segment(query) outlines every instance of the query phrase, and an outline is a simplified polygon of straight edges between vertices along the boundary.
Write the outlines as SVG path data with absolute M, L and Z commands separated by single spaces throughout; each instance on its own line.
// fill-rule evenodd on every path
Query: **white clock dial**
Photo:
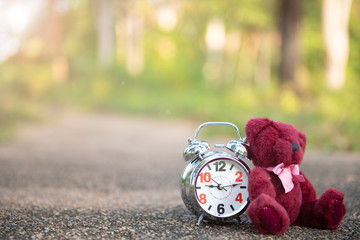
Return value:
M 200 170 L 195 181 L 195 188 L 196 198 L 198 203 L 204 211 L 213 216 L 221 218 L 230 217 L 240 212 L 246 207 L 248 200 L 248 177 L 247 170 L 238 162 L 231 159 L 221 158 L 210 161 L 203 166 Z

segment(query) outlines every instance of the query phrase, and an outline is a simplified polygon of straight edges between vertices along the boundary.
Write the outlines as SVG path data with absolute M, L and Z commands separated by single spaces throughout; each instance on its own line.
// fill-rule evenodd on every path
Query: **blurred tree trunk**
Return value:
M 138 75 L 143 71 L 145 59 L 144 58 L 143 34 L 144 30 L 144 21 L 143 16 L 140 9 L 138 9 L 136 5 L 136 1 L 128 0 L 116 1 L 117 15 L 115 37 L 116 46 L 117 60 L 120 61 L 124 60 L 126 69 L 130 75 Z
M 351 0 L 323 0 L 323 17 L 322 21 L 323 33 L 327 57 L 326 62 L 326 83 L 329 88 L 335 90 L 342 88 L 345 82 L 346 72 L 346 68 L 349 50 L 349 46 L 348 25 L 351 6 Z
M 144 60 L 143 37 L 143 19 L 140 14 L 136 14 L 133 8 L 130 8 L 128 13 L 126 17 L 126 65 L 128 72 L 132 75 L 136 75 L 140 74 L 143 70 L 144 66 Z
M 65 82 L 68 78 L 69 73 L 68 60 L 64 54 L 62 45 L 65 37 L 66 18 L 64 12 L 63 12 L 55 8 L 56 0 L 52 0 L 47 2 L 46 8 L 47 20 L 45 24 L 46 28 L 46 45 L 47 57 L 50 58 L 53 78 L 55 82 L 61 83 Z
M 295 75 L 296 67 L 298 62 L 299 40 L 299 32 L 300 24 L 302 16 L 302 10 L 303 0 L 279 0 L 279 19 L 281 39 L 281 51 L 280 56 L 279 77 L 281 85 L 291 85 L 295 80 Z
M 114 6 L 113 1 L 109 0 L 99 0 L 93 1 L 95 8 L 96 13 L 97 29 L 97 50 L 98 62 L 102 65 L 106 65 L 110 63 L 113 59 L 114 52 L 115 46 L 115 34 L 114 23 L 113 19 L 112 12 Z

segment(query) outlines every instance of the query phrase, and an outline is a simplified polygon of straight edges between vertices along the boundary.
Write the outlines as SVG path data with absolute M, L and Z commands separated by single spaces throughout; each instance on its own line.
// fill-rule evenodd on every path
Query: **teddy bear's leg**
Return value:
M 335 189 L 328 189 L 319 199 L 314 201 L 305 203 L 302 205 L 300 213 L 297 220 L 295 224 L 302 226 L 314 227 L 332 229 L 336 229 L 340 223 L 346 211 L 344 204 L 343 205 L 344 194 L 340 192 Z
M 247 213 L 253 223 L 260 233 L 265 234 L 281 234 L 286 231 L 290 224 L 290 220 L 288 215 L 285 209 L 273 198 L 266 194 L 261 194 L 250 203 Z
M 344 204 L 343 205 L 344 194 L 335 189 L 331 188 L 321 195 L 321 196 L 315 205 L 315 212 L 316 218 L 315 226 L 323 228 L 336 229 L 339 225 L 345 214 L 346 210 Z
M 292 224 L 306 227 L 314 227 L 315 225 L 314 207 L 316 202 L 316 200 L 313 201 L 304 203 L 303 203 L 301 207 L 300 212 L 296 220 L 296 221 Z

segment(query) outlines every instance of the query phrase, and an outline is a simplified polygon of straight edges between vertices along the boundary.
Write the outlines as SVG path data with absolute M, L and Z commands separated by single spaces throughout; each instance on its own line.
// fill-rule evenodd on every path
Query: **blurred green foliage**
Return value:
M 95 23 L 94 8 L 89 1 L 79 1 L 66 12 L 65 30 L 63 43 L 59 48 L 68 61 L 68 77 L 60 83 L 54 79 L 51 59 L 42 55 L 35 57 L 29 57 L 19 54 L 0 64 L 0 125 L 2 138 L 10 135 L 12 127 L 20 120 L 32 120 L 48 114 L 57 106 L 124 112 L 141 115 L 150 115 L 166 118 L 188 118 L 200 123 L 206 121 L 230 121 L 242 128 L 251 117 L 268 117 L 276 121 L 289 122 L 308 136 L 308 147 L 315 149 L 340 150 L 360 150 L 360 113 L 359 109 L 360 91 L 360 3 L 354 1 L 350 18 L 349 30 L 350 38 L 350 53 L 347 71 L 346 85 L 340 90 L 332 91 L 327 89 L 324 78 L 325 53 L 321 30 L 321 1 L 305 1 L 301 26 L 301 59 L 297 77 L 300 81 L 298 91 L 279 87 L 277 79 L 277 70 L 279 59 L 279 38 L 277 28 L 277 1 L 183 1 L 181 8 L 181 17 L 172 31 L 161 30 L 154 19 L 156 7 L 145 1 L 137 1 L 137 13 L 142 15 L 144 23 L 142 41 L 145 67 L 138 75 L 129 74 L 126 65 L 126 50 L 121 45 L 116 47 L 113 61 L 105 66 L 97 62 L 97 29 Z M 222 65 L 218 66 L 221 72 L 219 79 L 210 80 L 206 77 L 204 65 L 208 57 L 205 40 L 207 21 L 215 16 L 223 20 L 227 32 L 232 32 L 240 36 L 241 45 L 238 50 L 222 56 Z M 262 56 L 266 56 L 269 66 L 269 79 L 262 80 L 262 76 L 257 76 Z

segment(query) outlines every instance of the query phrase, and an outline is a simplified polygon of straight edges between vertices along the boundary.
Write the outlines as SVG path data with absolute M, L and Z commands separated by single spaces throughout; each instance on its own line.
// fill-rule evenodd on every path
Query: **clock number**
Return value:
M 243 175 L 242 172 L 238 171 L 234 174 L 237 176 L 238 176 L 235 181 L 236 182 L 241 182 L 244 180 L 241 179 Z
M 209 183 L 211 180 L 211 176 L 210 172 L 206 172 L 204 173 L 202 172 L 199 174 L 200 178 L 200 182 L 203 183 L 201 182 Z
M 201 204 L 206 204 L 207 200 L 206 199 L 206 195 L 204 194 L 200 194 L 199 196 L 199 200 Z
M 223 214 L 225 211 L 224 204 L 219 204 L 217 207 L 217 211 L 219 214 Z
M 242 195 L 243 194 L 239 193 L 236 198 L 235 201 L 239 201 L 237 202 L 242 203 L 243 199 L 242 200 Z
M 219 161 L 221 162 L 215 162 L 214 164 L 216 167 L 216 171 L 226 171 L 225 167 L 226 165 L 227 164 L 223 161 Z

